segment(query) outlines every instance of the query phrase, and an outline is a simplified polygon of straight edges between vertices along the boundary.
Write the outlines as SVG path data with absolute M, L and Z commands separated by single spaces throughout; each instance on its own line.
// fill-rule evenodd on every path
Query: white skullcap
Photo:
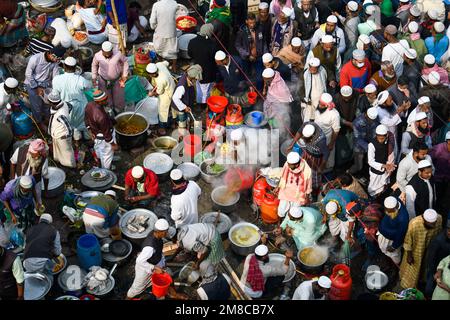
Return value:
M 170 173 L 170 177 L 173 181 L 177 181 L 183 178 L 183 174 L 181 170 L 179 169 L 173 169 Z
M 296 206 L 294 206 L 290 208 L 289 213 L 293 218 L 301 218 L 303 216 L 303 212 L 301 208 Z
M 416 21 L 412 21 L 408 24 L 408 28 L 411 33 L 416 33 L 418 31 L 419 27 L 418 23 Z
M 146 67 L 146 71 L 149 73 L 156 73 L 158 70 L 157 65 L 153 63 L 149 63 Z
M 370 16 L 371 15 L 375 12 L 375 6 L 373 5 L 369 5 L 371 6 L 367 6 L 365 9 L 365 13 Z
M 421 14 L 421 10 L 417 5 L 413 5 L 409 10 L 410 14 L 414 16 L 415 17 L 419 17 Z
M 369 36 L 365 34 L 361 34 L 358 38 L 363 44 L 369 44 L 370 42 L 370 38 Z
M 372 108 L 368 108 L 366 113 L 367 113 L 368 118 L 372 120 L 375 120 L 378 116 L 378 111 L 376 107 L 370 107 Z
M 111 42 L 107 41 L 103 42 L 102 46 L 102 50 L 105 52 L 109 52 L 113 50 L 113 44 Z
M 428 55 L 425 55 L 424 60 L 425 63 L 430 65 L 434 65 L 436 60 L 434 56 L 430 54 L 426 54 Z
M 407 49 L 405 52 L 405 56 L 410 59 L 416 59 L 417 57 L 417 51 L 414 49 Z
M 116 192 L 113 190 L 107 190 L 105 193 L 105 195 L 108 195 L 113 197 L 116 198 L 117 196 Z
M 53 103 L 57 103 L 61 101 L 61 99 L 60 95 L 57 91 L 53 90 L 48 96 L 47 98 L 48 100 L 49 101 Z
M 20 186 L 27 189 L 31 188 L 33 184 L 30 176 L 21 176 L 19 182 L 20 180 Z
M 290 164 L 296 164 L 300 162 L 300 157 L 299 153 L 295 152 L 290 152 L 287 156 L 287 163 Z
M 332 43 L 334 42 L 334 38 L 330 35 L 323 35 L 321 38 L 321 42 L 324 43 Z
M 442 22 L 438 21 L 439 22 L 435 22 L 433 26 L 435 31 L 439 33 L 441 33 L 445 30 L 445 26 Z
M 311 58 L 309 61 L 309 65 L 312 67 L 319 67 L 320 65 L 320 59 L 313 57 L 315 58 Z
M 427 118 L 427 114 L 424 112 L 420 112 L 416 113 L 415 117 L 415 121 L 419 121 Z
M 263 54 L 262 59 L 263 63 L 267 63 L 272 61 L 273 59 L 273 58 L 272 54 L 268 53 L 264 53 L 266 54 Z
M 236 130 L 232 130 L 230 134 L 230 137 L 232 141 L 240 141 L 242 139 L 243 135 L 243 131 L 240 129 L 234 129 Z
M 338 210 L 338 208 L 337 203 L 333 201 L 330 201 L 326 204 L 325 209 L 326 213 L 330 215 L 336 214 Z
M 347 5 L 349 9 L 349 10 L 354 12 L 358 10 L 358 3 L 354 1 L 349 1 L 347 4 Z
M 133 166 L 132 173 L 132 177 L 137 179 L 141 178 L 144 174 L 144 170 L 142 166 L 135 166 L 134 168 Z
M 222 50 L 220 50 L 216 52 L 215 55 L 215 60 L 220 61 L 224 60 L 226 57 L 225 51 L 224 53 Z
M 375 93 L 377 90 L 376 86 L 373 84 L 369 84 L 364 87 L 364 92 L 367 93 Z
M 428 76 L 428 81 L 430 84 L 435 85 L 439 84 L 440 80 L 440 76 L 438 72 L 434 71 L 432 71 Z
M 17 87 L 18 85 L 19 84 L 17 79 L 10 77 L 6 79 L 5 82 L 4 82 L 7 87 L 13 89 Z
M 351 87 L 347 85 L 345 86 L 343 86 L 340 90 L 341 95 L 345 97 L 348 97 L 352 95 L 353 91 Z
M 364 50 L 356 49 L 357 50 L 353 50 L 352 55 L 353 59 L 360 60 L 365 59 L 365 52 Z
M 268 247 L 266 245 L 260 244 L 262 245 L 258 245 L 255 249 L 255 254 L 262 257 L 263 256 L 267 255 L 268 253 Z
M 387 135 L 388 131 L 388 130 L 387 126 L 386 126 L 382 124 L 381 124 L 376 127 L 376 134 L 379 135 Z
M 400 0 L 400 2 L 404 3 L 408 3 L 410 1 L 408 0 Z
M 450 140 L 450 132 L 449 130 L 446 134 L 445 139 L 446 140 Z
M 439 15 L 439 13 L 436 9 L 430 8 L 427 12 L 428 16 L 433 20 L 437 20 Z
M 430 223 L 433 223 L 437 221 L 438 216 L 437 212 L 433 209 L 426 209 L 423 214 L 423 216 L 424 220 Z
M 76 66 L 76 62 L 77 63 L 75 58 L 73 57 L 69 57 L 71 56 L 67 57 L 64 61 L 64 63 L 65 65 L 73 67 Z
M 315 132 L 315 128 L 312 124 L 309 124 L 305 125 L 305 126 L 302 131 L 302 135 L 307 138 L 311 137 L 314 133 Z
M 431 167 L 432 165 L 429 160 L 421 160 L 418 164 L 418 169 L 422 169 L 424 168 Z
M 398 204 L 398 202 L 396 198 L 392 196 L 388 196 L 390 197 L 385 198 L 384 203 L 384 207 L 387 209 L 392 209 L 397 208 Z
M 269 4 L 266 2 L 260 2 L 259 6 L 258 7 L 258 8 L 264 10 L 262 9 L 266 9 L 269 8 Z
M 327 289 L 331 288 L 331 283 L 332 285 L 331 279 L 326 276 L 320 276 L 318 280 L 318 283 L 320 287 Z
M 300 38 L 298 37 L 294 37 L 293 39 L 292 37 L 291 44 L 292 45 L 295 47 L 297 47 L 301 46 L 302 42 Z
M 385 91 L 380 92 L 377 97 L 378 103 L 379 104 L 383 104 L 387 100 L 389 96 L 389 92 L 385 90 Z
M 328 16 L 326 21 L 330 23 L 335 23 L 335 25 L 338 21 L 337 17 L 333 15 L 330 15 Z
M 154 228 L 155 230 L 160 231 L 165 231 L 169 229 L 169 225 L 166 219 L 158 219 L 155 223 Z
M 418 105 L 429 103 L 430 103 L 430 98 L 427 96 L 423 96 L 419 98 L 418 101 Z
M 325 103 L 323 104 L 328 104 L 332 102 L 333 100 L 332 96 L 330 95 L 332 94 L 326 93 L 322 93 L 322 95 L 320 97 L 320 102 Z
M 77 130 L 79 129 L 74 128 L 73 132 L 73 136 L 74 140 L 76 140 L 77 141 L 82 139 L 82 135 L 81 131 Z
M 45 213 L 41 215 L 39 219 L 40 222 L 45 220 L 46 221 L 51 224 L 53 221 L 53 219 L 51 215 L 47 213 Z
M 292 13 L 292 9 L 286 6 L 282 9 L 282 13 L 287 17 L 290 17 Z
M 271 78 L 275 76 L 275 73 L 273 69 L 271 68 L 266 68 L 262 73 L 262 77 L 265 78 Z

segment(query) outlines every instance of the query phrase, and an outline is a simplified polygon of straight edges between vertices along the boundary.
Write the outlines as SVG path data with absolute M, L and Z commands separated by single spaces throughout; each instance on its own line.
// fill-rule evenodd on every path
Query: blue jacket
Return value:
M 429 37 L 425 39 L 425 44 L 428 50 L 428 53 L 433 55 L 435 58 L 437 63 L 440 63 L 441 58 L 443 54 L 447 51 L 449 44 L 449 40 L 447 36 L 443 36 L 443 37 L 440 41 L 436 42 L 434 38 L 435 37 Z
M 407 230 L 409 222 L 409 216 L 406 207 L 400 204 L 399 212 L 396 218 L 392 219 L 390 216 L 386 215 L 383 218 L 379 226 L 379 232 L 386 238 L 393 241 L 392 246 L 395 249 L 399 247 L 403 244 L 404 240 Z

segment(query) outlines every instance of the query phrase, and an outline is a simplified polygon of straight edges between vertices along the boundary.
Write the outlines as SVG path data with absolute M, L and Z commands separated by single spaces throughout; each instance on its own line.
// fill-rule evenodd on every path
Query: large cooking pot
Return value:
M 237 254 L 242 256 L 246 256 L 249 254 L 254 253 L 255 248 L 256 248 L 260 241 L 259 229 L 256 225 L 246 222 L 240 222 L 231 227 L 228 233 L 229 238 L 232 250 Z M 258 234 L 257 238 L 256 235 L 253 241 L 246 243 L 239 242 L 235 237 L 234 239 L 234 233 L 241 228 L 249 228 L 247 227 L 254 229 Z
M 53 198 L 58 196 L 64 193 L 64 183 L 66 178 L 66 174 L 63 170 L 56 167 L 48 167 L 48 179 L 49 177 L 48 189 L 47 193 L 43 195 L 47 198 Z M 42 190 L 44 190 L 44 184 L 42 184 Z
M 229 192 L 227 186 L 219 186 L 214 189 L 211 193 L 211 198 L 214 204 L 213 208 L 218 211 L 220 210 L 221 212 L 226 213 L 231 213 L 235 211 L 236 209 L 236 205 L 240 198 L 240 194 L 237 192 Z M 229 196 L 225 199 L 221 199 L 221 198 L 225 193 L 229 193 Z
M 185 162 L 178 165 L 177 169 L 179 169 L 182 171 L 184 179 L 188 180 L 192 180 L 194 181 L 198 180 L 198 179 L 200 175 L 200 170 L 198 166 L 194 163 L 190 162 Z
M 123 112 L 115 117 L 116 123 L 115 125 L 116 137 L 118 143 L 122 149 L 127 150 L 143 145 L 145 143 L 147 135 L 147 129 L 149 128 L 149 124 L 147 120 L 140 114 L 136 114 L 128 121 L 127 121 L 134 112 Z M 139 133 L 126 133 L 122 131 L 124 128 L 128 128 L 133 125 L 139 129 Z
M 298 252 L 298 259 L 300 266 L 301 270 L 306 273 L 313 274 L 318 274 L 323 272 L 324 266 L 328 259 L 329 255 L 328 251 L 326 248 L 315 246 L 309 246 L 304 248 Z
M 171 155 L 172 150 L 176 148 L 178 145 L 178 141 L 175 139 L 169 136 L 162 136 L 157 138 L 152 141 L 153 146 L 156 152 L 163 153 L 168 154 L 166 155 Z
M 216 161 L 213 159 L 205 159 L 205 160 L 201 162 L 199 167 L 200 169 L 201 176 L 204 181 L 211 184 L 218 180 L 222 174 L 226 171 L 226 167 L 224 165 L 224 170 L 215 174 L 211 174 L 207 173 L 207 166 L 214 163 Z
M 85 277 L 87 273 L 77 265 L 69 265 L 63 272 L 59 274 L 58 279 L 58 284 L 61 289 L 65 295 L 70 295 L 80 297 L 83 293 L 83 287 L 84 289 L 83 282 Z

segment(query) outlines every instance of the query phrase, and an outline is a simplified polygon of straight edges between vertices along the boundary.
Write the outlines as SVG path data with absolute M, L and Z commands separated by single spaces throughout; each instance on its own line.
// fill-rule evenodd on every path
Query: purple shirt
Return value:
M 0 200 L 9 202 L 11 208 L 15 213 L 33 204 L 33 194 L 31 191 L 27 197 L 18 199 L 14 197 L 14 192 L 17 183 L 19 183 L 20 178 L 16 178 L 16 179 L 9 181 L 6 185 L 3 191 L 0 195 Z M 35 181 L 32 176 L 33 185 L 33 189 L 35 186 Z
M 430 153 L 433 163 L 435 167 L 435 172 L 434 177 L 436 182 L 450 182 L 450 152 L 448 151 L 447 142 L 444 142 L 434 146 L 431 150 Z

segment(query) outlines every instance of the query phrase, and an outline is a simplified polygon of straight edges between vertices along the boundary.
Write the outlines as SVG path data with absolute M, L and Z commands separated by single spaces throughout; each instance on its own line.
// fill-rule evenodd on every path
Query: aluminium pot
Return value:
M 211 200 L 213 201 L 214 205 L 213 204 L 213 209 L 217 211 L 221 211 L 223 213 L 229 214 L 236 211 L 237 207 L 237 204 L 240 199 L 240 193 L 236 192 L 231 192 L 229 201 L 226 202 L 228 203 L 223 203 L 219 201 L 218 197 L 222 194 L 226 192 L 228 190 L 227 186 L 219 186 L 214 189 L 211 193 Z
M 327 262 L 329 255 L 327 251 L 316 246 L 308 246 L 300 250 L 299 250 L 297 255 L 300 267 L 301 270 L 306 273 L 311 274 L 319 274 L 323 272 L 325 263 Z M 312 265 L 312 264 L 305 263 L 301 258 L 303 252 L 307 250 L 311 252 L 316 252 L 316 254 L 321 255 L 321 259 L 319 259 L 320 261 L 316 264 Z
M 201 162 L 199 166 L 200 170 L 201 178 L 206 182 L 210 184 L 211 184 L 218 180 L 221 176 L 226 170 L 226 166 L 225 169 L 223 171 L 217 174 L 208 174 L 206 171 L 207 166 L 214 163 L 216 161 L 213 159 L 205 159 L 205 160 Z
M 237 254 L 241 256 L 246 256 L 250 254 L 254 253 L 255 248 L 257 247 L 260 241 L 260 235 L 255 243 L 247 244 L 249 245 L 244 245 L 234 242 L 232 238 L 232 233 L 237 229 L 243 227 L 251 227 L 259 231 L 259 229 L 256 225 L 246 222 L 240 222 L 231 227 L 229 231 L 228 232 L 228 237 L 230 241 L 231 249 Z
M 155 138 L 152 142 L 152 144 L 156 152 L 160 153 L 164 153 L 170 156 L 172 152 L 178 145 L 178 141 L 170 136 L 160 136 L 162 137 Z
M 149 127 L 148 121 L 141 115 L 137 113 L 129 120 L 128 125 L 134 125 L 138 126 L 142 129 L 139 133 L 133 134 L 127 134 L 117 130 L 117 128 L 121 122 L 125 122 L 132 116 L 134 112 L 124 112 L 119 114 L 115 117 L 116 123 L 115 128 L 116 138 L 118 143 L 123 150 L 129 150 L 138 147 L 142 146 L 146 141 L 147 135 L 147 131 Z

